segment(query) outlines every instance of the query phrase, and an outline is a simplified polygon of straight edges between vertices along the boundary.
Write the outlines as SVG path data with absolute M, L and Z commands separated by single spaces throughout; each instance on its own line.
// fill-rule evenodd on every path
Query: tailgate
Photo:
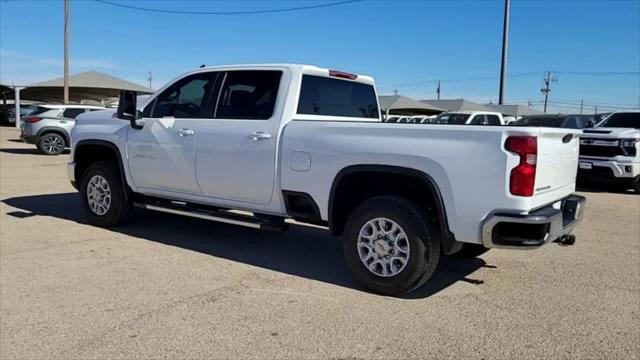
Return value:
M 574 191 L 577 172 L 579 151 L 579 131 L 563 129 L 541 128 L 538 137 L 538 153 L 536 170 L 535 189 L 534 196 L 551 193 L 555 196 L 568 195 Z

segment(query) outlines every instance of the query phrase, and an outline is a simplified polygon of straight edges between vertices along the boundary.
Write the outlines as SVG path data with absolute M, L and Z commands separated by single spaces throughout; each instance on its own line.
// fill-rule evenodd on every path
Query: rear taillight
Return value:
M 42 118 L 33 116 L 34 117 L 28 117 L 24 119 L 24 122 L 27 123 L 34 123 L 38 122 L 42 120 Z
M 334 70 L 329 70 L 329 76 L 347 79 L 353 80 L 357 79 L 358 76 L 355 74 Z
M 518 165 L 511 171 L 510 178 L 510 190 L 511 194 L 519 196 L 532 196 L 534 192 L 535 184 L 536 167 L 537 159 L 537 138 L 532 136 L 514 136 L 507 138 L 505 144 L 505 149 L 519 155 L 520 161 Z

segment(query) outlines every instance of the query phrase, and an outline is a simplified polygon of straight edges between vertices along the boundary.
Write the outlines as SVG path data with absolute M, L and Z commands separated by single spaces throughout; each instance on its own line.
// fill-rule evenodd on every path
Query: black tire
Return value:
M 454 256 L 464 258 L 474 258 L 479 256 L 489 251 L 490 249 L 483 246 L 484 245 L 476 244 L 464 243 L 461 250 L 455 253 Z
M 37 147 L 43 154 L 50 155 L 58 155 L 63 152 L 67 145 L 64 137 L 59 134 L 55 133 L 47 133 L 42 135 L 38 141 Z
M 86 217 L 89 224 L 105 227 L 113 226 L 127 222 L 130 219 L 133 212 L 133 203 L 130 196 L 126 199 L 125 192 L 129 190 L 123 188 L 123 184 L 120 177 L 120 172 L 117 166 L 113 162 L 107 161 L 100 161 L 92 164 L 86 169 L 81 177 L 79 190 L 83 209 Z M 110 192 L 110 202 L 105 214 L 99 214 L 93 211 L 90 206 L 87 194 L 89 183 L 95 176 L 101 177 L 107 182 Z
M 440 254 L 440 241 L 431 231 L 429 224 L 430 215 L 412 202 L 398 197 L 382 196 L 366 200 L 355 209 L 350 216 L 345 226 L 343 246 L 346 263 L 357 281 L 368 289 L 381 294 L 398 296 L 412 291 L 427 281 L 436 269 Z M 409 253 L 406 264 L 402 270 L 393 276 L 384 277 L 376 274 L 367 267 L 360 258 L 358 247 L 358 240 L 360 232 L 367 222 L 376 218 L 386 218 L 398 224 L 405 231 L 409 246 Z
M 637 176 L 636 176 L 633 182 L 633 189 L 636 194 L 640 194 L 640 175 L 639 175 Z

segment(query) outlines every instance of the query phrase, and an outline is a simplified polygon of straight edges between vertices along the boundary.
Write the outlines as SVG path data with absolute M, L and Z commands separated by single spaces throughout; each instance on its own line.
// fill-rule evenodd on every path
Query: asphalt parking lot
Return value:
M 77 194 L 68 182 L 64 168 L 69 154 L 52 157 L 37 154 L 35 147 L 15 141 L 18 133 L 12 128 L 0 128 L 0 359 L 98 358 L 103 359 L 164 358 L 364 359 L 415 358 L 638 358 L 640 354 L 640 195 L 587 191 L 588 204 L 583 222 L 576 230 L 577 244 L 569 248 L 551 244 L 535 251 L 493 250 L 476 259 L 444 258 L 433 280 L 406 299 L 391 298 L 367 293 L 353 283 L 342 259 L 340 242 L 319 228 L 295 226 L 287 233 L 270 233 L 156 213 L 139 212 L 136 223 L 109 230 L 84 225 Z

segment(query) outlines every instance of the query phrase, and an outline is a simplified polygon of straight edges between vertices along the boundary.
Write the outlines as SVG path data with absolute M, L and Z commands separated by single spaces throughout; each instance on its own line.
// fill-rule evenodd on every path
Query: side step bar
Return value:
M 253 216 L 240 214 L 213 208 L 207 209 L 198 204 L 197 208 L 189 206 L 189 204 L 179 202 L 161 201 L 154 201 L 153 203 L 141 202 L 136 202 L 134 206 L 149 210 L 179 215 L 223 223 L 242 226 L 261 230 L 282 231 L 287 230 L 288 226 L 284 221 L 268 220 L 263 220 Z

